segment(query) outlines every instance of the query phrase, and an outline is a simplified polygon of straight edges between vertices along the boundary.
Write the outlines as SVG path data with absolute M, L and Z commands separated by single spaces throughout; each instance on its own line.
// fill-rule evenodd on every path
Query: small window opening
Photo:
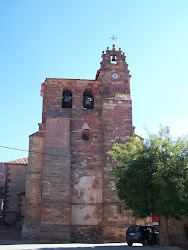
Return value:
M 118 206 L 117 204 L 117 211 L 120 215 L 121 214 L 124 212 L 124 205 L 123 204 L 119 204 Z
M 82 133 L 81 137 L 83 141 L 89 141 L 90 139 L 90 133 L 88 129 L 85 129 Z
M 83 107 L 87 109 L 93 109 L 94 107 L 94 100 L 93 95 L 89 92 L 84 92 L 83 97 Z
M 118 205 L 118 213 L 122 213 L 122 206 L 120 205 Z
M 111 55 L 111 63 L 113 64 L 117 64 L 117 59 L 116 55 Z
M 72 93 L 69 91 L 65 91 L 63 92 L 62 101 L 62 108 L 72 108 Z

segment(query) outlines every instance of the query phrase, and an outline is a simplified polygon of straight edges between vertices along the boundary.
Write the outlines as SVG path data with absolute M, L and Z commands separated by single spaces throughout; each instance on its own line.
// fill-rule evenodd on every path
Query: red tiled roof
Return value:
M 96 81 L 93 79 L 88 79 L 74 78 L 46 78 L 46 80 L 76 80 L 81 81 L 79 80 L 84 81 Z
M 28 163 L 28 158 L 26 157 L 27 158 L 23 158 L 19 159 L 6 162 L 4 163 L 9 164 L 15 164 L 19 165 L 19 164 L 23 165 L 27 165 Z
M 137 137 L 143 141 L 145 141 L 143 140 L 145 139 L 140 136 L 136 134 L 134 134 L 133 137 Z
M 45 81 L 47 80 L 58 81 L 56 80 L 70 81 L 84 81 L 97 82 L 101 82 L 99 80 L 93 79 L 83 79 L 79 78 L 81 79 L 77 78 L 46 78 Z

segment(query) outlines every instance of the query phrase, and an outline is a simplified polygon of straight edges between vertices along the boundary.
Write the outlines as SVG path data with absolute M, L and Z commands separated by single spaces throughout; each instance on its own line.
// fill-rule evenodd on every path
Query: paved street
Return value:
M 0 225 L 0 250 L 62 250 L 60 249 L 67 250 L 82 250 L 80 249 L 87 250 L 127 250 L 132 249 L 132 250 L 140 248 L 142 250 L 146 249 L 149 250 L 151 249 L 154 250 L 158 249 L 163 250 L 181 250 L 180 248 L 176 247 L 169 247 L 165 248 L 155 247 L 142 247 L 142 244 L 134 244 L 133 247 L 128 247 L 126 243 L 119 243 L 97 244 L 78 244 L 74 243 L 68 244 L 40 244 L 34 241 L 29 240 L 25 240 L 21 238 L 21 230 L 17 229 L 13 227 L 4 226 Z
M 143 250 L 145 249 L 150 250 L 160 249 L 163 250 L 180 250 L 180 248 L 174 247 L 158 248 L 160 247 L 142 247 L 142 245 L 136 244 L 132 246 L 134 247 L 129 247 L 124 243 L 117 243 L 113 244 L 111 243 L 109 244 L 28 244 L 4 245 L 0 245 L 0 250 L 62 250 L 60 249 L 67 250 L 82 250 L 80 249 L 87 250 L 120 250 L 137 249 L 139 248 Z

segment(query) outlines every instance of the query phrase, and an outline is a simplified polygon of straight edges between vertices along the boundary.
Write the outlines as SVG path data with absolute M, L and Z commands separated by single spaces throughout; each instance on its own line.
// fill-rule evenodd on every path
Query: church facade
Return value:
M 124 53 L 113 45 L 111 49 L 107 49 L 102 55 L 102 60 L 100 68 L 97 72 L 95 80 L 69 79 L 46 79 L 41 88 L 41 95 L 43 99 L 42 122 L 39 126 L 39 131 L 30 136 L 28 168 L 26 172 L 25 217 L 22 232 L 23 238 L 36 238 L 43 242 L 110 242 L 125 241 L 125 233 L 128 226 L 135 223 L 146 224 L 152 223 L 150 218 L 136 221 L 131 215 L 131 211 L 124 211 L 124 204 L 120 202 L 112 189 L 115 183 L 115 179 L 109 175 L 113 162 L 108 153 L 115 142 L 125 143 L 127 136 L 134 136 L 134 128 L 132 122 L 132 102 L 130 94 L 130 76 Z

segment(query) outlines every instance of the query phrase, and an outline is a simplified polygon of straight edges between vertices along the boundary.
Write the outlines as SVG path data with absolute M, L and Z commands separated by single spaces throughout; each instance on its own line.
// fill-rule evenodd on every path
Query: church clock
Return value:
M 119 74 L 115 72 L 113 73 L 112 74 L 112 78 L 115 80 L 119 78 Z

